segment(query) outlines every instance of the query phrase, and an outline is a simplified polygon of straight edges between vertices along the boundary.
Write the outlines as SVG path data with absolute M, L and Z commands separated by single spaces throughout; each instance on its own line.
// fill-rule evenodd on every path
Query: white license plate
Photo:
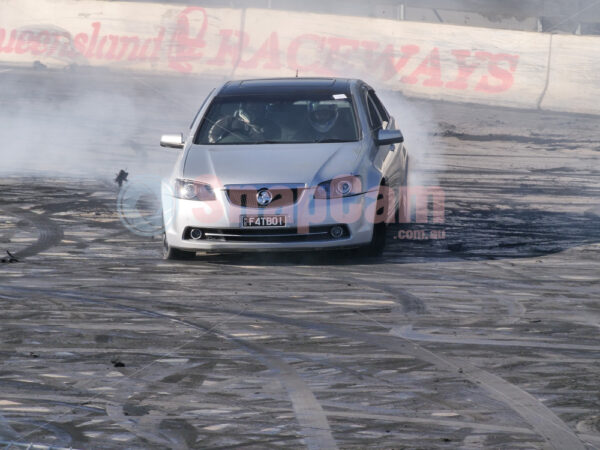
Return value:
M 241 216 L 242 222 L 242 227 L 286 227 L 286 216 L 278 215 L 267 215 L 265 216 Z

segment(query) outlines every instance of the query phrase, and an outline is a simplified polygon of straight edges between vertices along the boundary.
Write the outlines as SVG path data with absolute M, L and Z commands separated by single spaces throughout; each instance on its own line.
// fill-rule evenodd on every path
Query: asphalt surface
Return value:
M 203 80 L 82 73 L 9 70 L 2 74 L 3 123 L 3 176 L 0 180 L 0 251 L 9 250 L 20 262 L 0 264 L 0 441 L 79 448 L 418 448 L 422 449 L 525 448 L 582 449 L 600 448 L 600 303 L 600 148 L 595 117 L 401 100 L 404 129 L 413 157 L 413 183 L 435 184 L 444 190 L 445 223 L 394 225 L 388 229 L 388 248 L 382 258 L 360 259 L 353 250 L 345 253 L 202 255 L 189 262 L 162 262 L 160 238 L 137 234 L 123 224 L 117 206 L 120 191 L 111 178 L 124 166 L 131 173 L 126 187 L 142 187 L 137 207 L 142 218 L 156 215 L 156 198 L 143 187 L 169 169 L 175 155 L 155 145 L 161 132 L 184 130 L 212 83 Z M 408 231 L 435 232 L 440 239 L 407 240 Z

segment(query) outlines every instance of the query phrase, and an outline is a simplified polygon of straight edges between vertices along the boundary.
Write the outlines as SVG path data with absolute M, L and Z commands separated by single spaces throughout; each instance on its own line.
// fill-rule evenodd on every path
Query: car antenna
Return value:
M 296 74 L 296 78 L 300 77 L 299 76 L 299 70 L 297 67 Z

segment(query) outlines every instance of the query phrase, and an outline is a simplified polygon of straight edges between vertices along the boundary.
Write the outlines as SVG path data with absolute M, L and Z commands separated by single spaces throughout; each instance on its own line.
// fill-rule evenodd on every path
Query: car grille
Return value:
M 301 232 L 296 228 L 272 228 L 250 229 L 237 228 L 233 229 L 211 229 L 203 228 L 204 238 L 198 242 L 272 242 L 277 243 L 300 242 L 329 241 L 347 239 L 350 235 L 347 225 L 341 225 L 344 232 L 338 239 L 331 236 L 330 232 L 332 225 L 328 226 L 321 226 L 311 227 L 307 230 L 301 230 Z M 191 227 L 184 231 L 184 239 L 189 240 Z
M 257 193 L 264 188 L 260 187 L 258 188 L 226 188 L 227 196 L 231 204 L 242 207 L 255 208 L 263 208 L 257 201 Z M 268 188 L 273 197 L 272 202 L 265 207 L 272 208 L 276 208 L 288 206 L 295 204 L 297 202 L 305 188 L 301 187 L 292 187 L 284 188 Z

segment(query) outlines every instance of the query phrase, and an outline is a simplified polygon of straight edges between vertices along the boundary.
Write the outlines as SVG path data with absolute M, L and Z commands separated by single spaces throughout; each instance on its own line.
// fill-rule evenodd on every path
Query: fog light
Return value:
M 330 234 L 334 239 L 338 239 L 342 237 L 344 234 L 344 228 L 338 225 L 339 226 L 333 226 L 330 230 Z
M 203 238 L 203 232 L 201 229 L 193 228 L 190 232 L 190 237 L 194 240 L 199 240 Z

